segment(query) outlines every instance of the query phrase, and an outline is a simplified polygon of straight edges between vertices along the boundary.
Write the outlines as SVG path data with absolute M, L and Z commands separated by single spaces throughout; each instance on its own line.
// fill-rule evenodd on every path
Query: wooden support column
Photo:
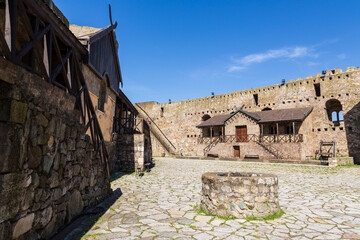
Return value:
M 128 109 L 126 105 L 125 106 L 125 127 L 128 127 Z
M 6 0 L 5 5 L 5 39 L 10 50 L 13 58 L 15 58 L 16 52 L 15 46 L 16 32 L 17 11 L 17 0 Z
M 260 132 L 260 137 L 259 141 L 262 142 L 262 138 L 264 134 L 264 125 L 262 124 L 259 126 L 261 127 Z
M 295 141 L 295 122 L 292 122 L 293 136 L 293 141 Z
M 212 139 L 213 135 L 212 133 L 213 129 L 214 128 L 210 127 L 210 136 Z
M 276 132 L 277 130 L 276 138 L 276 142 L 278 142 L 279 130 L 279 125 L 280 124 L 276 123 Z
M 224 141 L 225 140 L 224 135 L 224 129 L 225 127 L 223 125 L 222 130 L 222 141 Z

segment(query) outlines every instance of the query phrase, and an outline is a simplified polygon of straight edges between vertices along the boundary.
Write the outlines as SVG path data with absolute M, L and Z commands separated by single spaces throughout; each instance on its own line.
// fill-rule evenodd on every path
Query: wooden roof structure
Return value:
M 85 62 L 98 77 L 102 79 L 107 75 L 109 79 L 109 87 L 116 93 L 118 93 L 119 85 L 123 86 L 123 83 L 120 66 L 118 55 L 118 43 L 116 39 L 115 30 L 117 26 L 117 22 L 101 29 L 89 27 L 85 27 L 73 25 L 70 26 L 71 31 L 75 34 L 78 39 L 88 50 L 88 57 Z
M 306 107 L 304 108 L 296 108 L 282 109 L 263 111 L 250 113 L 261 119 L 256 123 L 262 124 L 264 123 L 287 122 L 300 122 L 304 121 L 306 117 L 310 114 L 313 108 L 311 107 Z
M 211 118 L 205 121 L 196 127 L 200 128 L 209 127 L 224 126 L 226 121 L 235 115 L 239 113 L 245 114 L 247 116 L 255 120 L 259 124 L 271 123 L 288 122 L 300 122 L 304 121 L 306 117 L 310 114 L 313 108 L 311 107 L 307 107 L 303 108 L 296 108 L 282 109 L 263 111 L 251 112 L 243 111 L 242 109 L 238 109 L 237 111 L 232 114 L 218 115 Z
M 199 125 L 197 126 L 198 128 L 211 127 L 222 126 L 224 125 L 226 120 L 230 118 L 233 114 L 227 114 L 223 115 L 219 115 L 212 117 L 207 120 L 203 122 Z

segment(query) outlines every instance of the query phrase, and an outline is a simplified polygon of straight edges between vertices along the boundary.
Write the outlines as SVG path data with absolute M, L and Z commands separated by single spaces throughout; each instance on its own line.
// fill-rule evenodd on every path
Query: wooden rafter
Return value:
M 81 68 L 82 61 L 79 60 L 86 54 L 86 50 L 70 31 L 64 25 L 59 23 L 59 19 L 45 5 L 42 1 L 36 0 L 5 0 L 5 32 L 0 31 L 0 54 L 4 55 L 10 61 L 25 68 L 30 71 L 34 72 L 53 84 L 76 96 L 75 107 L 80 110 L 82 123 L 86 125 L 86 129 L 90 128 L 92 144 L 96 153 L 100 155 L 100 158 L 108 177 L 110 176 L 107 153 L 104 140 L 94 107 L 91 100 Z M 24 26 L 24 33 L 19 33 L 26 35 L 30 40 L 22 46 L 20 50 L 16 51 L 15 47 L 16 39 L 16 27 L 20 19 Z M 61 73 L 65 83 L 65 87 L 54 79 Z M 60 41 L 62 46 L 66 46 L 66 53 L 63 55 L 60 48 Z M 54 68 L 52 67 L 54 58 L 59 64 Z M 40 69 L 40 73 L 35 70 L 35 62 Z M 28 54 L 29 58 L 25 58 L 28 62 L 21 60 Z M 35 21 L 31 22 L 30 18 L 34 16 Z M 45 44 L 43 49 L 41 43 Z
M 35 37 L 34 33 L 30 24 L 30 20 L 28 16 L 24 5 L 22 1 L 19 1 L 19 12 L 24 19 L 25 29 L 31 39 L 32 40 L 36 42 L 35 43 L 33 48 L 38 59 L 40 70 L 43 75 L 43 76 L 46 80 L 50 77 L 47 74 L 47 72 L 43 61 L 42 60 L 42 55 L 40 51 L 40 47 L 38 42 L 36 41 L 35 41 Z
M 21 50 L 17 52 L 16 57 L 20 59 L 25 55 L 31 50 L 33 49 L 34 45 L 38 43 L 50 29 L 50 24 L 48 24 L 48 25 L 35 35 L 35 39 L 33 40 L 32 40 L 24 45 Z

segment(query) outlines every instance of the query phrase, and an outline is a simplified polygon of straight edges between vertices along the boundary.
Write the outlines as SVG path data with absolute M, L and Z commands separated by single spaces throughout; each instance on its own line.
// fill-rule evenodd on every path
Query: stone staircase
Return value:
M 215 138 L 205 147 L 203 151 L 204 151 L 204 155 L 205 157 L 207 153 L 220 142 L 220 136 L 219 138 Z
M 134 105 L 138 111 L 138 117 L 145 119 L 149 119 L 151 122 L 151 124 L 149 124 L 150 131 L 153 135 L 161 144 L 166 150 L 170 155 L 176 155 L 176 148 L 168 138 L 157 125 L 153 120 L 147 113 L 139 104 L 136 104 Z
M 281 152 L 270 144 L 271 143 L 266 144 L 259 141 L 256 141 L 256 143 L 269 153 L 275 157 L 277 159 L 281 159 L 283 158 Z

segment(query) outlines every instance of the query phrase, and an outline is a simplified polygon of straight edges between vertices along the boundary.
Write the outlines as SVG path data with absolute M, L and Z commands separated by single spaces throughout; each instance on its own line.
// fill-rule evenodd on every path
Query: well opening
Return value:
M 232 216 L 238 218 L 246 218 L 250 217 L 263 218 L 272 215 L 281 213 L 278 197 L 278 179 L 276 175 L 262 173 L 240 172 L 216 172 L 214 173 L 205 173 L 202 177 L 202 192 L 201 207 L 206 213 L 219 216 L 228 217 Z

